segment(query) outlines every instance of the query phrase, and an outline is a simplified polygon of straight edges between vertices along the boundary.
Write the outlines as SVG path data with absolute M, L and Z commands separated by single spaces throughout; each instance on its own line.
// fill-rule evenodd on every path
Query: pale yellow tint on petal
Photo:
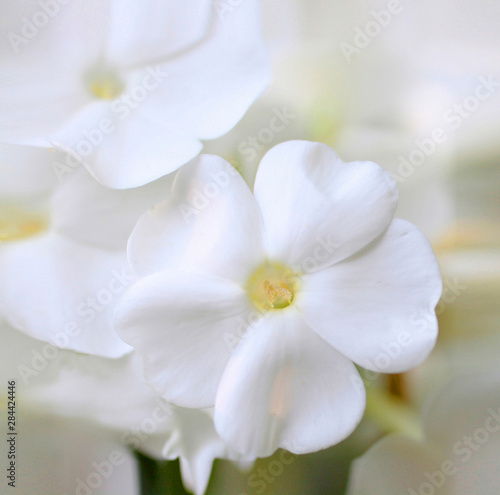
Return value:
M 43 214 L 39 212 L 23 208 L 17 205 L 10 205 L 0 204 L 0 242 L 18 241 L 38 235 L 47 230 L 49 224 L 47 215 Z
M 92 94 L 98 98 L 104 100 L 111 100 L 119 96 L 124 90 L 124 83 L 117 75 L 112 72 L 108 72 L 99 74 L 92 77 L 89 84 L 89 88 Z

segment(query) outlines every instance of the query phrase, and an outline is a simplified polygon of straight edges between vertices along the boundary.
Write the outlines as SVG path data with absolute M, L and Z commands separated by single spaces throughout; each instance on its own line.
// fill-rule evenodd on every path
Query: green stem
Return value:
M 367 388 L 367 398 L 366 417 L 374 423 L 386 433 L 403 433 L 417 439 L 422 439 L 422 430 L 419 415 L 416 411 L 401 400 L 394 397 L 390 396 L 385 392 L 374 386 Z

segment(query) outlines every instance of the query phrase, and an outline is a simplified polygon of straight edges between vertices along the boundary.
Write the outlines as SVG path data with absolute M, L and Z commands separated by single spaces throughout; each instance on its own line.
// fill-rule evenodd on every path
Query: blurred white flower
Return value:
M 119 357 L 131 348 L 118 338 L 111 327 L 112 311 L 120 295 L 135 278 L 127 267 L 126 254 L 126 241 L 141 214 L 166 196 L 172 178 L 166 177 L 144 187 L 125 191 L 108 189 L 98 183 L 82 167 L 58 182 L 52 166 L 64 160 L 64 155 L 39 148 L 9 145 L 0 145 L 0 173 L 3 179 L 0 185 L 0 314 L 12 325 L 31 336 L 54 344 L 60 347 L 107 357 Z
M 110 425 L 100 419 L 119 395 L 113 387 L 108 388 L 106 397 L 95 384 L 113 385 L 107 380 L 103 380 L 102 364 L 97 370 L 93 366 L 84 370 L 88 374 L 91 369 L 95 373 L 93 385 L 90 375 L 80 381 L 73 379 L 73 387 L 64 386 L 72 375 L 75 379 L 78 374 L 77 364 L 86 359 L 93 365 L 107 361 L 111 367 L 118 368 L 120 360 L 104 360 L 60 350 L 50 345 L 31 338 L 12 328 L 0 320 L 0 376 L 5 385 L 0 392 L 0 408 L 3 416 L 7 409 L 7 382 L 14 383 L 14 409 L 15 423 L 14 428 L 17 433 L 15 467 L 16 487 L 14 491 L 23 495 L 52 495 L 56 493 L 92 493 L 106 495 L 139 495 L 139 476 L 137 463 L 132 453 L 120 439 L 120 427 L 134 416 L 130 409 L 137 411 L 145 405 L 137 393 L 137 387 L 124 380 L 121 387 L 129 393 L 128 409 L 123 409 L 111 418 Z M 11 461 L 5 456 L 2 466 L 5 474 Z M 66 393 L 57 394 L 56 382 L 61 384 L 61 391 Z M 92 413 L 100 410 L 100 415 Z M 79 414 L 72 414 L 77 409 Z
M 71 154 L 68 165 L 81 160 L 101 183 L 116 189 L 140 186 L 175 170 L 199 153 L 202 147 L 199 139 L 212 139 L 223 135 L 235 125 L 269 80 L 267 53 L 261 34 L 259 1 L 249 0 L 220 13 L 214 0 L 176 2 L 170 0 L 151 5 L 130 1 L 116 5 L 110 2 L 76 0 L 59 6 L 58 11 L 39 30 L 30 19 L 41 9 L 37 2 L 10 3 L 2 14 L 2 73 L 0 115 L 0 141 L 58 148 Z
M 240 176 L 225 160 L 207 154 L 180 169 L 172 188 L 171 199 L 148 212 L 137 224 L 129 242 L 129 259 L 140 280 L 127 290 L 117 310 L 116 331 L 144 357 L 146 377 L 170 401 L 184 407 L 201 408 L 215 406 L 214 418 L 217 431 L 231 447 L 241 453 L 264 456 L 281 447 L 299 454 L 322 449 L 347 437 L 363 415 L 365 392 L 353 362 L 374 371 L 401 372 L 419 364 L 431 350 L 438 334 L 434 310 L 442 288 L 439 272 L 430 244 L 412 224 L 392 218 L 397 202 L 397 189 L 389 175 L 372 162 L 343 163 L 329 146 L 294 140 L 277 146 L 265 155 L 257 174 L 254 197 Z
M 74 423 L 76 433 L 84 427 L 89 431 L 89 444 L 94 443 L 97 452 L 111 438 L 120 452 L 126 447 L 139 451 L 159 460 L 180 458 L 182 476 L 185 484 L 198 495 L 205 493 L 215 458 L 250 462 L 254 459 L 244 458 L 231 451 L 216 432 L 210 411 L 183 409 L 167 403 L 144 381 L 141 361 L 135 352 L 118 359 L 108 359 L 66 351 L 33 339 L 0 322 L 1 345 L 0 376 L 16 381 L 16 392 L 20 412 L 28 419 L 37 414 L 43 416 L 45 422 L 56 425 Z M 66 452 L 68 466 L 77 465 L 79 457 L 77 452 Z M 44 456 L 30 461 L 30 472 L 34 473 L 44 461 Z M 44 431 L 44 423 L 31 422 L 30 429 Z M 25 424 L 23 420 L 21 434 L 26 435 Z M 100 461 L 97 457 L 88 461 L 88 470 L 92 461 Z M 104 462 L 109 456 L 101 456 Z M 97 438 L 98 432 L 102 438 Z
M 132 452 L 120 444 L 116 436 L 87 422 L 48 416 L 33 412 L 32 414 L 18 415 L 20 420 L 16 464 L 16 482 L 12 492 L 21 495 L 85 494 L 90 495 L 140 495 L 140 480 L 137 462 Z M 4 478 L 3 484 L 10 480 Z M 8 475 L 7 467 L 4 472 Z
M 500 374 L 494 374 L 457 378 L 441 389 L 426 409 L 423 420 L 426 439 L 422 443 L 399 435 L 387 437 L 376 444 L 363 456 L 356 461 L 351 472 L 349 495 L 399 495 L 403 494 L 478 495 L 491 495 L 500 491 L 500 479 L 498 475 L 500 468 Z

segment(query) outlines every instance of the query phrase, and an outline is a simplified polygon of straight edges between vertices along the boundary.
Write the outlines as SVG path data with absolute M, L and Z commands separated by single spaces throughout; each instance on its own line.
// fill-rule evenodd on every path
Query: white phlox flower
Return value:
M 182 168 L 177 174 L 168 200 L 141 217 L 129 241 L 129 260 L 139 279 L 124 295 L 116 310 L 116 331 L 144 358 L 146 378 L 168 401 L 187 408 L 213 408 L 216 431 L 231 448 L 244 455 L 267 456 L 280 447 L 295 453 L 311 452 L 335 444 L 351 433 L 364 413 L 365 392 L 354 363 L 374 371 L 401 372 L 418 365 L 432 350 L 438 332 L 434 309 L 441 292 L 441 277 L 432 249 L 420 231 L 410 223 L 392 217 L 398 200 L 395 182 L 377 165 L 370 162 L 344 163 L 328 145 L 295 140 L 277 145 L 264 156 L 258 171 L 253 194 L 232 166 L 217 156 L 204 155 Z
M 75 0 L 56 5 L 57 12 L 45 13 L 35 1 L 12 3 L 0 25 L 1 36 L 2 76 L 0 86 L 0 142 L 52 147 L 68 152 L 67 167 L 82 161 L 101 183 L 114 188 L 126 188 L 140 186 L 175 170 L 198 154 L 202 148 L 201 139 L 212 139 L 223 135 L 233 127 L 269 81 L 269 67 L 267 51 L 261 35 L 259 1 L 249 0 L 221 11 L 214 0 L 163 1 L 154 3 Z M 41 29 L 32 23 L 41 16 L 49 19 Z
M 64 160 L 65 155 L 44 149 L 25 146 L 0 145 L 0 293 L 0 315 L 16 328 L 35 338 L 52 343 L 59 347 L 107 357 L 119 357 L 131 349 L 116 335 L 111 326 L 111 317 L 114 306 L 125 289 L 135 278 L 127 267 L 126 254 L 127 239 L 141 214 L 164 197 L 170 186 L 171 180 L 168 176 L 143 187 L 121 191 L 106 188 L 93 179 L 83 166 L 58 182 L 52 164 Z

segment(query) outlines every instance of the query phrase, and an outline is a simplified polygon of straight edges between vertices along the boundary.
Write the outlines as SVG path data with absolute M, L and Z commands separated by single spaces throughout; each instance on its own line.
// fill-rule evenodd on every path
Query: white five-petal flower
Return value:
M 216 430 L 230 446 L 241 453 L 266 456 L 280 446 L 298 454 L 322 449 L 344 439 L 358 424 L 364 410 L 364 390 L 354 363 L 375 371 L 401 372 L 419 364 L 432 349 L 438 332 L 434 308 L 442 291 L 439 270 L 429 243 L 414 225 L 393 218 L 398 193 L 391 177 L 372 162 L 343 163 L 332 149 L 322 144 L 294 141 L 276 146 L 265 155 L 257 174 L 254 195 L 228 162 L 206 154 L 178 171 L 169 199 L 142 217 L 129 240 L 129 260 L 140 279 L 127 291 L 116 311 L 117 332 L 144 357 L 146 378 L 172 402 L 185 407 L 201 408 L 213 406 Z
M 119 2 L 95 0 L 75 0 L 61 5 L 58 11 L 32 39 L 21 36 L 26 23 L 40 11 L 40 3 L 32 1 L 12 4 L 1 24 L 2 76 L 0 86 L 0 142 L 54 147 L 72 154 L 71 166 L 77 160 L 82 161 L 100 182 L 115 189 L 140 186 L 175 170 L 198 154 L 202 147 L 200 140 L 217 138 L 232 128 L 270 80 L 267 52 L 260 31 L 259 0 L 247 0 L 223 15 L 216 11 L 217 2 L 210 0 L 169 0 L 149 4 L 133 1 Z
M 118 357 L 130 351 L 130 347 L 121 340 L 112 329 L 111 317 L 114 306 L 125 289 L 134 279 L 126 260 L 126 242 L 135 224 L 143 212 L 162 199 L 169 190 L 172 178 L 168 176 L 140 188 L 121 191 L 106 188 L 93 179 L 85 168 L 80 168 L 62 182 L 58 182 L 51 164 L 64 160 L 64 155 L 44 149 L 25 146 L 0 145 L 0 173 L 3 179 L 0 185 L 0 315 L 16 328 L 35 338 L 53 343 L 59 347 L 106 357 Z

